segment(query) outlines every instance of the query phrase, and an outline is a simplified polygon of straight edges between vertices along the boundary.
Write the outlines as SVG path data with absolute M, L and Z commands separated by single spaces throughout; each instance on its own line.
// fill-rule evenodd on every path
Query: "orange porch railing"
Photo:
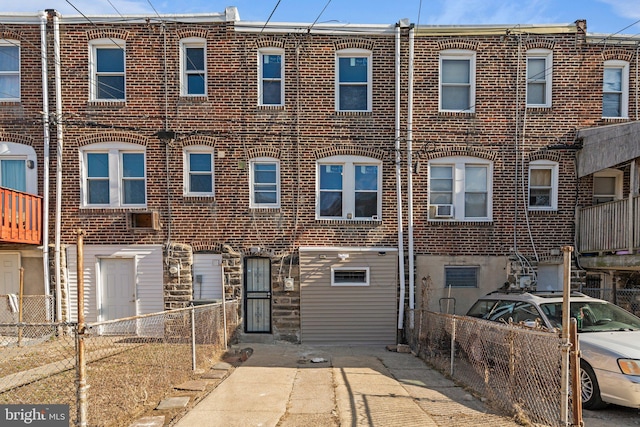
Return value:
M 26 243 L 29 244 L 41 244 L 42 240 L 42 197 L 35 195 L 0 187 L 1 222 L 0 233 L 0 242 Z

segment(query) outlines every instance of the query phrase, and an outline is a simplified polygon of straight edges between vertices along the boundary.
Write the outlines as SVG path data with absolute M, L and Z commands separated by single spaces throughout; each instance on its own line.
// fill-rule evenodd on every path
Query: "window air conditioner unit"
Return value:
M 160 230 L 160 224 L 159 213 L 156 211 L 150 211 L 146 212 L 134 212 L 130 214 L 130 227 L 133 229 L 147 229 Z
M 435 218 L 452 218 L 453 216 L 453 205 L 451 204 L 447 204 L 445 205 L 433 205 L 434 207 L 434 213 Z

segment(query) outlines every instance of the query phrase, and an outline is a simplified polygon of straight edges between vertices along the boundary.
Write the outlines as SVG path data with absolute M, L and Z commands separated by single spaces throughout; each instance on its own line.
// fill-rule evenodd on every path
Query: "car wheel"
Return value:
M 608 405 L 601 399 L 599 386 L 594 372 L 591 366 L 587 363 L 581 360 L 580 363 L 581 390 L 582 404 L 583 408 L 588 409 L 602 409 Z

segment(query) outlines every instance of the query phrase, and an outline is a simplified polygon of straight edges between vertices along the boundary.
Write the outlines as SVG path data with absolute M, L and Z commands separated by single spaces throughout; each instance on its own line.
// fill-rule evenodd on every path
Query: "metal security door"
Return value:
M 245 322 L 245 332 L 250 333 L 271 333 L 271 300 L 272 296 L 271 287 L 271 266 L 269 258 L 245 258 L 244 278 Z

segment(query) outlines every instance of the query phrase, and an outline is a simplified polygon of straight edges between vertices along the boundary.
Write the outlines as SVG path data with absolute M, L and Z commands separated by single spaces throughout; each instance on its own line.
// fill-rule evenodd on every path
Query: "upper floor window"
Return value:
M 5 101 L 20 100 L 20 47 L 19 42 L 10 40 L 0 40 L 0 100 Z
M 38 177 L 36 165 L 37 157 L 35 151 L 32 147 L 21 144 L 9 142 L 0 142 L 0 186 L 14 190 L 33 194 L 37 194 L 37 181 Z
M 552 81 L 552 71 L 553 67 L 552 56 L 552 51 L 545 49 L 532 49 L 527 52 L 527 65 L 526 69 L 527 77 L 527 87 L 526 98 L 528 107 L 551 107 Z
M 207 93 L 206 83 L 207 79 L 206 74 L 206 40 L 198 38 L 189 38 L 181 40 L 180 44 L 181 48 L 180 53 L 181 71 L 181 96 L 203 96 Z
M 316 218 L 321 219 L 374 220 L 381 220 L 382 202 L 382 165 L 380 161 L 370 158 L 358 156 L 333 156 L 319 160 L 317 164 L 317 179 Z
M 602 106 L 602 116 L 609 118 L 626 118 L 628 114 L 629 80 L 629 65 L 626 61 L 612 60 L 604 62 Z
M 125 54 L 124 41 L 115 39 L 99 39 L 91 42 L 90 47 L 90 96 L 91 100 L 104 100 L 119 101 L 125 99 Z
M 272 158 L 257 158 L 250 161 L 250 208 L 280 208 L 280 169 L 279 160 Z
M 214 196 L 214 153 L 211 147 L 205 146 L 188 146 L 184 152 L 184 194 L 195 196 Z
M 616 169 L 605 169 L 605 170 L 594 173 L 593 178 L 593 204 L 599 204 L 622 199 L 622 193 L 623 171 Z
M 372 68 L 371 63 L 372 57 L 370 51 L 362 49 L 347 49 L 336 52 L 336 110 L 341 112 L 358 111 L 371 111 L 372 99 Z
M 95 144 L 83 148 L 81 152 L 82 184 L 82 207 L 146 207 L 146 174 L 144 149 L 136 145 L 130 144 Z
M 558 178 L 558 163 L 544 160 L 530 161 L 529 170 L 529 210 L 557 210 Z
M 439 107 L 439 111 L 464 112 L 475 112 L 475 52 L 464 50 L 445 50 L 440 53 L 440 71 L 439 78 L 440 82 Z
M 447 219 L 459 221 L 489 221 L 492 217 L 492 163 L 486 160 L 470 157 L 450 157 L 431 160 L 429 166 L 429 219 L 443 220 Z
M 280 106 L 284 105 L 284 54 L 282 49 L 261 49 L 258 54 L 258 58 L 259 88 L 258 86 L 259 105 L 270 106 Z

